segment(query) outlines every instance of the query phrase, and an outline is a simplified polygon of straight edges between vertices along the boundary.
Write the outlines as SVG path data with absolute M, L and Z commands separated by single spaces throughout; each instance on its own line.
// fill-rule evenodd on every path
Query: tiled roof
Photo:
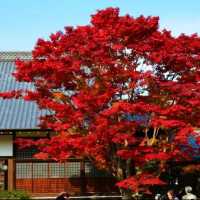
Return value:
M 19 52 L 0 52 L 0 60 L 3 61 L 3 60 L 6 61 L 4 60 L 9 61 L 13 61 L 19 58 L 25 60 L 29 60 L 33 57 L 32 56 L 31 52 L 28 52 L 23 51 Z
M 32 102 L 25 101 L 21 99 L 0 99 L 0 130 L 15 129 L 37 129 L 38 127 L 39 121 L 39 117 L 47 113 L 47 111 L 41 110 L 38 107 L 36 103 Z M 26 59 L 30 59 L 32 55 L 28 52 L 0 52 L 0 92 L 13 90 L 24 89 L 34 89 L 34 88 L 33 84 L 29 83 L 21 82 L 17 82 L 11 74 L 15 70 L 15 66 L 14 61 L 17 58 Z

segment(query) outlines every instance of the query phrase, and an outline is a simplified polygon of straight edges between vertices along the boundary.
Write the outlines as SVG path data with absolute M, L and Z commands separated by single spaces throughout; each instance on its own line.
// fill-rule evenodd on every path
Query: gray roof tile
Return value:
M 0 99 L 0 130 L 13 129 L 38 129 L 39 119 L 39 117 L 45 114 L 47 114 L 47 111 L 39 109 L 36 103 L 22 100 L 23 99 Z M 29 83 L 21 82 L 17 82 L 11 74 L 15 69 L 15 65 L 13 60 L 1 60 L 1 52 L 0 55 L 0 92 L 13 90 L 24 89 L 29 89 L 33 90 L 34 88 L 33 84 Z
M 33 57 L 32 56 L 31 52 L 22 51 L 18 51 L 8 52 L 4 51 L 6 52 L 0 52 L 0 60 L 5 60 L 9 61 L 7 60 L 11 61 L 12 59 L 12 61 L 17 59 L 19 58 L 25 60 L 29 60 Z

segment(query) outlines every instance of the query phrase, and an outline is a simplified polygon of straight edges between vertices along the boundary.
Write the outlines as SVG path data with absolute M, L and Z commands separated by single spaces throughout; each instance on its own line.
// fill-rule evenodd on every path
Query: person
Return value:
M 160 199 L 163 200 L 179 200 L 178 197 L 176 197 L 173 190 L 168 190 L 166 195 L 165 195 Z
M 196 196 L 199 196 L 200 198 L 200 177 L 198 177 L 197 180 L 195 190 L 196 188 Z
M 61 193 L 57 196 L 56 200 L 69 200 L 69 194 L 67 192 L 63 192 Z
M 155 200 L 161 200 L 161 194 L 157 193 L 155 196 Z
M 192 193 L 192 187 L 190 186 L 186 186 L 185 189 L 186 196 L 185 194 L 182 198 L 182 200 L 197 200 L 197 196 L 193 194 Z
M 175 195 L 179 198 L 178 199 L 182 200 L 183 195 L 185 195 L 185 186 L 184 188 L 180 188 L 177 194 Z

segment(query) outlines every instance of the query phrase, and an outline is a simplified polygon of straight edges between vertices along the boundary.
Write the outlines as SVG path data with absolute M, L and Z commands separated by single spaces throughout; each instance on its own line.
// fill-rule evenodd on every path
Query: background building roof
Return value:
M 25 60 L 29 60 L 33 57 L 32 56 L 31 52 L 24 52 L 26 51 L 17 52 L 19 51 L 15 52 L 8 52 L 4 51 L 6 52 L 0 52 L 0 60 L 2 61 L 6 61 L 4 60 L 9 61 L 14 61 L 19 58 Z
M 39 119 L 39 117 L 47 113 L 47 111 L 41 110 L 38 107 L 36 103 L 32 102 L 25 101 L 21 99 L 0 99 L 0 130 L 23 129 L 38 129 Z M 22 89 L 34 89 L 34 88 L 33 84 L 24 82 L 17 82 L 13 76 L 12 75 L 15 69 L 15 60 L 18 58 L 26 60 L 30 60 L 31 58 L 31 53 L 29 52 L 0 52 L 0 92 Z

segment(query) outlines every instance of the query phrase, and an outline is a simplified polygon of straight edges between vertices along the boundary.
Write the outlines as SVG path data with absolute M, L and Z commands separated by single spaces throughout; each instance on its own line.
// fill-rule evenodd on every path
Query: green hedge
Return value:
M 0 191 L 0 200 L 2 199 L 3 200 L 16 200 L 14 199 L 21 200 L 30 200 L 30 196 L 26 193 L 22 191 L 11 191 L 13 192 L 5 191 Z

